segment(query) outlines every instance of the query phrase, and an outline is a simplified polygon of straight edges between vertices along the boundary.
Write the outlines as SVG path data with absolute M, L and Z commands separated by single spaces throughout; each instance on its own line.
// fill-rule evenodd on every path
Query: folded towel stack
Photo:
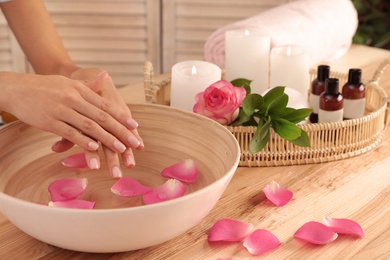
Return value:
M 271 37 L 271 47 L 281 45 L 300 45 L 306 47 L 310 54 L 310 66 L 323 62 L 330 62 L 344 55 L 350 47 L 358 25 L 358 19 L 356 10 L 350 0 L 299 0 L 273 8 L 250 18 L 233 23 L 216 30 L 207 40 L 204 49 L 205 59 L 210 62 L 214 63 L 223 68 L 225 67 L 225 32 L 229 30 L 235 30 L 249 28 L 257 28 L 266 31 Z

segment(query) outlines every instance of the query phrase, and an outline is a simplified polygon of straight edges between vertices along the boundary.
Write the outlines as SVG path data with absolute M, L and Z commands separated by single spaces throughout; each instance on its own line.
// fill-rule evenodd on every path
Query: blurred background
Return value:
M 353 42 L 357 44 L 362 44 L 381 48 L 390 49 L 390 0 L 353 0 L 354 5 L 358 12 L 359 20 L 359 26 L 357 31 L 354 37 Z
M 295 0 L 148 0 L 44 0 L 49 12 L 66 47 L 75 63 L 80 66 L 105 68 L 110 74 L 118 87 L 137 82 L 143 81 L 143 67 L 145 61 L 152 61 L 155 73 L 169 72 L 174 64 L 180 61 L 204 58 L 203 46 L 207 38 L 217 29 L 228 24 L 250 17 L 275 7 Z M 359 27 L 353 41 L 357 44 L 361 44 L 390 49 L 390 0 L 352 0 L 358 12 L 360 22 Z M 18 72 L 33 72 L 19 47 L 4 18 L 0 11 L 0 70 L 10 70 Z

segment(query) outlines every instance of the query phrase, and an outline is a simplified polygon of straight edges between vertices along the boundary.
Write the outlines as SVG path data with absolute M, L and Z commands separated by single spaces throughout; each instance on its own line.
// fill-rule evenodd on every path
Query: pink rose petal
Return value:
M 243 244 L 252 255 L 259 255 L 269 251 L 279 246 L 281 243 L 277 237 L 269 231 L 264 229 L 258 229 L 253 232 L 247 237 L 245 239 Z
M 48 206 L 55 207 L 68 208 L 87 209 L 93 209 L 95 205 L 95 202 L 88 201 L 84 200 L 69 200 L 65 201 L 50 201 L 48 204 Z
M 266 186 L 263 190 L 264 193 L 268 200 L 269 200 L 274 204 L 277 206 L 283 206 L 287 204 L 292 198 L 293 196 L 293 192 L 281 186 L 277 183 L 277 182 L 273 181 L 271 183 Z
M 191 159 L 187 159 L 180 162 L 165 168 L 160 172 L 163 177 L 176 179 L 183 182 L 188 183 L 190 184 L 195 182 L 198 176 L 198 170 L 195 161 Z
M 159 187 L 154 189 L 147 193 L 143 195 L 143 198 L 144 204 L 151 204 L 165 201 L 169 200 L 183 196 L 186 192 L 187 187 L 183 185 L 179 180 L 173 179 L 168 179 L 164 184 Z
M 306 223 L 302 226 L 295 232 L 294 237 L 299 238 L 311 243 L 320 245 L 329 243 L 335 240 L 338 236 L 331 228 L 321 223 L 313 221 L 311 221 Z
M 345 234 L 352 235 L 360 237 L 364 237 L 364 232 L 360 225 L 356 222 L 352 220 L 349 219 L 337 218 L 324 217 L 324 221 L 325 225 L 329 227 L 335 232 L 339 234 Z
M 78 179 L 78 178 L 67 178 L 63 179 L 57 180 L 51 183 L 48 188 L 49 191 L 51 196 L 51 200 L 55 202 L 60 201 L 64 201 L 74 199 L 78 197 L 84 193 L 88 184 L 88 180 L 85 178 Z
M 152 190 L 152 188 L 143 185 L 137 181 L 131 178 L 125 177 L 118 179 L 118 181 L 111 187 L 111 191 L 115 194 L 124 197 L 130 197 L 135 196 L 142 195 Z
M 64 159 L 62 162 L 63 165 L 70 168 L 87 168 L 89 167 L 86 161 L 84 153 L 76 153 L 78 154 L 74 154 Z
M 225 218 L 217 221 L 211 228 L 208 235 L 208 241 L 240 241 L 246 237 L 251 233 L 253 229 L 253 224 Z

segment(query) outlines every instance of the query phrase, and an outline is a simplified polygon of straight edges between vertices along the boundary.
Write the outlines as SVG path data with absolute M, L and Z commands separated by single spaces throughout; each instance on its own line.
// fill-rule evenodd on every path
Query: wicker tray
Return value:
M 280 137 L 271 129 L 270 140 L 261 152 L 254 154 L 249 153 L 249 144 L 256 129 L 255 127 L 227 126 L 227 127 L 237 139 L 240 145 L 241 151 L 240 166 L 270 166 L 293 165 L 328 162 L 348 158 L 364 153 L 373 149 L 379 144 L 381 140 L 388 121 L 388 103 L 387 96 L 384 90 L 379 87 L 379 80 L 384 71 L 390 64 L 390 58 L 382 62 L 378 68 L 372 79 L 368 81 L 363 79 L 363 82 L 366 86 L 366 114 L 364 117 L 340 122 L 328 123 L 321 123 L 301 125 L 301 128 L 307 132 L 311 143 L 311 147 L 303 147 L 297 146 L 287 141 Z M 170 78 L 158 83 L 154 82 L 153 67 L 150 62 L 146 62 L 144 68 L 144 84 L 146 101 L 150 103 L 170 105 Z M 348 75 L 346 74 L 331 71 L 329 76 L 339 78 L 341 84 L 347 81 Z M 316 77 L 317 73 L 315 69 L 310 70 L 310 79 L 311 81 Z

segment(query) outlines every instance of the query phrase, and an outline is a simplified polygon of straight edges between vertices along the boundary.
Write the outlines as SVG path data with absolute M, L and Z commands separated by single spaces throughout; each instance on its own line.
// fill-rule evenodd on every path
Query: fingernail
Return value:
M 117 140 L 114 142 L 114 147 L 121 153 L 122 153 L 126 150 L 126 146 Z
M 139 124 L 132 118 L 129 118 L 127 121 L 128 126 L 132 128 L 132 129 L 136 129 L 137 128 Z
M 93 169 L 99 169 L 99 163 L 97 159 L 96 158 L 92 158 L 91 160 L 90 158 L 90 168 Z
M 96 77 L 96 79 L 103 78 L 107 75 L 107 72 L 105 71 L 101 71 Z
M 97 150 L 99 148 L 99 144 L 95 142 L 90 141 L 88 144 L 88 147 L 92 150 Z
M 139 146 L 140 144 L 140 142 L 135 136 L 131 135 L 128 137 L 128 141 L 131 146 L 135 148 Z
M 132 167 L 130 166 L 135 166 L 135 161 L 133 157 L 131 156 L 127 156 L 126 161 L 127 166 Z
M 140 149 L 144 148 L 144 143 L 142 139 L 138 140 L 140 141 L 140 144 L 138 148 L 142 148 Z
M 122 176 L 122 172 L 118 166 L 114 166 L 112 169 L 112 174 L 113 178 L 121 178 Z

